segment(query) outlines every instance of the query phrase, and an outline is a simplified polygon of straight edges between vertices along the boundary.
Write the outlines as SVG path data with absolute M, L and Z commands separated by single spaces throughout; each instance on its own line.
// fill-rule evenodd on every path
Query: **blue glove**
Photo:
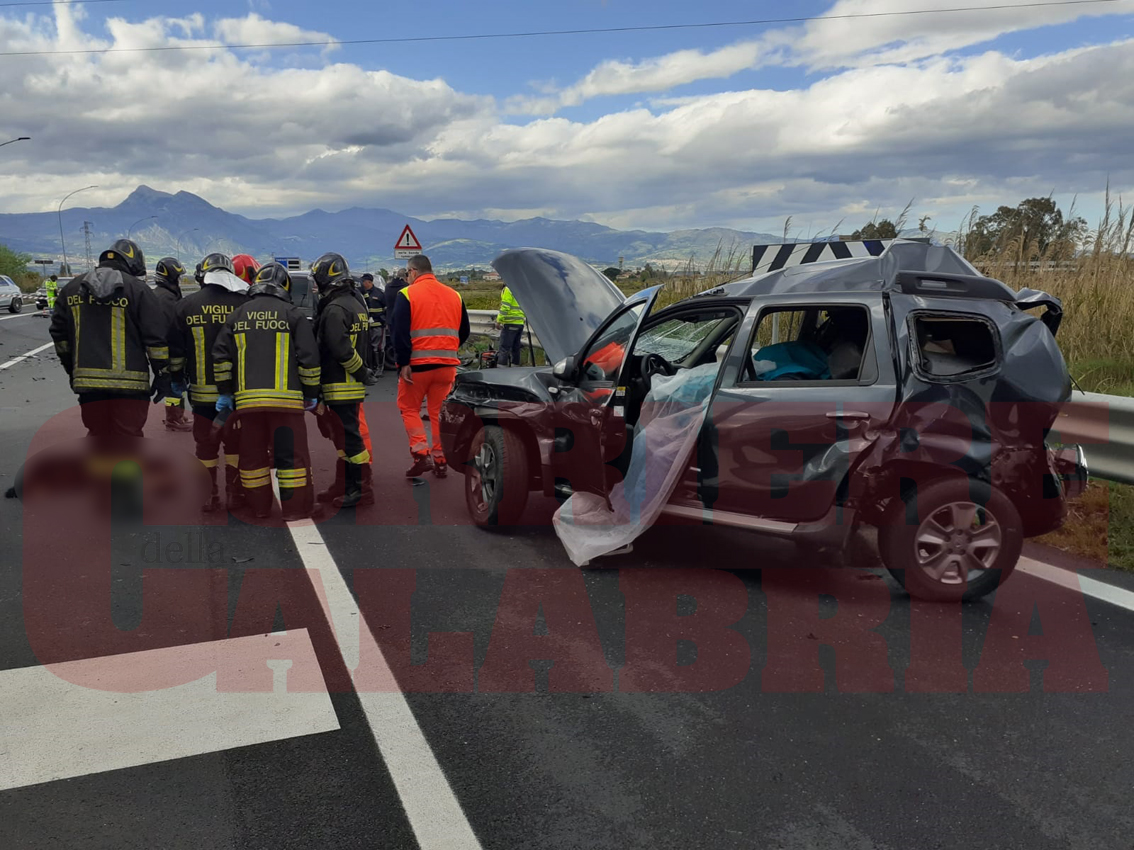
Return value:
M 174 381 L 171 385 L 171 397 L 180 398 L 186 393 L 187 387 L 185 384 Z
M 304 407 L 304 410 L 308 412 L 313 412 L 317 407 L 319 403 L 319 399 L 306 399 Z
M 215 404 L 215 408 L 218 413 L 222 412 L 226 410 L 231 412 L 235 410 L 234 403 L 234 397 L 230 395 L 221 394 Z

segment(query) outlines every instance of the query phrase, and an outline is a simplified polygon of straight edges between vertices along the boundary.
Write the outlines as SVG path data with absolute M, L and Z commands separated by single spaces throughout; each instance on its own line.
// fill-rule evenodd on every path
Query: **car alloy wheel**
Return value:
M 983 575 L 986 570 L 993 568 L 1001 551 L 1003 535 L 1002 528 L 993 514 L 986 508 L 970 502 L 953 502 L 940 507 L 921 523 L 914 538 L 915 561 L 919 568 L 933 580 L 944 585 L 962 586 Z
M 499 475 L 500 471 L 497 456 L 490 443 L 486 440 L 480 447 L 473 459 L 472 463 L 474 474 L 469 477 L 468 487 L 477 489 L 473 494 L 481 509 L 488 509 L 494 505 L 497 489 L 499 485 Z

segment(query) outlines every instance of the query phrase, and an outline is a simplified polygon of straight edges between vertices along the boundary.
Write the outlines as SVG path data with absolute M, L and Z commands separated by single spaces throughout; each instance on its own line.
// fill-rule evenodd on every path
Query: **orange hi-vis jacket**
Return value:
M 462 299 L 456 291 L 442 284 L 431 274 L 422 274 L 410 285 L 401 290 L 400 295 L 406 297 L 411 307 L 410 333 L 412 346 L 411 366 L 436 365 L 459 365 L 460 332 L 463 308 Z

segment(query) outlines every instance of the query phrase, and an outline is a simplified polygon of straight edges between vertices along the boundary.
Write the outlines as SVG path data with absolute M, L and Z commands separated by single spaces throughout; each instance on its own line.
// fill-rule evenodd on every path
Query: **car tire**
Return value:
M 528 499 L 529 487 L 529 465 L 526 451 L 521 437 L 513 431 L 497 425 L 486 425 L 477 432 L 470 445 L 469 458 L 464 480 L 466 506 L 474 523 L 481 528 L 495 528 L 515 524 L 523 514 Z
M 972 479 L 951 478 L 937 481 L 917 490 L 911 488 L 887 515 L 879 531 L 879 549 L 884 565 L 912 597 L 933 601 L 968 601 L 984 597 L 1009 578 L 1021 554 L 1023 541 L 1023 526 L 1018 511 L 1007 496 L 984 482 Z
M 17 314 L 21 312 L 23 307 L 22 296 L 14 297 L 13 298 L 10 303 L 8 309 L 10 313 Z

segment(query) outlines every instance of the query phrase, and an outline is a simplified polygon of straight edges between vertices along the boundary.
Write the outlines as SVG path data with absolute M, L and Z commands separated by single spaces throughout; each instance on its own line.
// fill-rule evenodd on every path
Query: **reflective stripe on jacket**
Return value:
M 411 365 L 458 365 L 463 304 L 460 295 L 454 290 L 439 283 L 432 274 L 423 274 L 401 292 L 409 302 L 411 310 L 410 335 L 412 346 Z
M 502 290 L 500 307 L 498 313 L 497 321 L 503 325 L 525 325 L 526 317 L 508 286 Z
M 170 335 L 170 371 L 176 381 L 188 384 L 191 404 L 208 406 L 214 404 L 219 394 L 213 356 L 213 348 L 226 322 L 233 312 L 248 301 L 247 291 L 233 292 L 217 285 L 207 285 L 176 303 L 174 325 Z
M 317 398 L 320 379 L 319 356 L 311 323 L 298 307 L 274 295 L 257 295 L 234 311 L 219 334 L 213 350 L 214 366 L 219 393 L 234 395 L 237 410 L 265 409 L 303 411 L 305 399 Z
M 151 387 L 151 369 L 154 375 L 166 370 L 170 356 L 167 341 L 167 317 L 156 297 L 143 282 L 123 273 L 111 295 L 99 299 L 85 285 L 87 278 L 99 274 L 120 274 L 106 268 L 74 279 L 59 291 L 59 305 L 52 315 L 50 329 L 56 351 L 70 378 L 72 389 L 78 393 L 97 391 L 130 394 L 149 394 Z
M 321 365 L 321 397 L 327 404 L 343 404 L 363 401 L 366 396 L 366 388 L 359 378 L 365 368 L 364 354 L 368 346 L 368 331 L 369 319 L 361 295 L 347 288 L 329 295 L 320 304 L 315 326 Z

